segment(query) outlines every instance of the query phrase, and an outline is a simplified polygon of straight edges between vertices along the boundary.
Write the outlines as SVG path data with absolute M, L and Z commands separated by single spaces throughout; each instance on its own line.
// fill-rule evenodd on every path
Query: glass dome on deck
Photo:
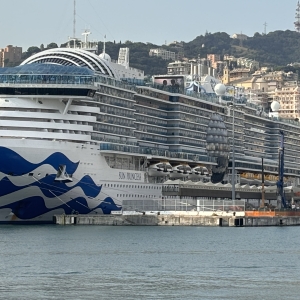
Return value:
M 55 64 L 43 63 L 31 63 L 33 64 L 28 64 L 15 67 L 4 68 L 0 68 L 0 75 L 67 75 L 90 76 L 95 77 L 95 72 L 90 69 L 86 67 L 70 66 L 64 66 Z
M 50 85 L 65 84 L 81 86 L 80 88 L 86 86 L 86 85 L 93 86 L 96 79 L 96 75 L 94 71 L 85 67 L 71 66 L 64 66 L 55 64 L 43 63 L 31 63 L 33 64 L 22 65 L 17 67 L 5 68 L 0 68 L 0 82 L 1 86 L 5 86 L 7 88 L 15 88 L 16 86 L 24 84 L 45 85 Z M 7 84 L 11 85 L 8 87 Z
M 111 63 L 108 61 L 91 52 L 87 51 L 83 49 L 63 48 L 53 48 L 42 51 L 31 56 L 21 63 L 21 65 L 26 65 L 38 63 L 44 64 L 44 63 L 60 65 L 67 66 L 77 66 L 90 69 L 90 70 L 95 71 L 96 74 L 102 75 L 114 78 L 118 80 L 120 79 L 117 71 L 113 68 Z

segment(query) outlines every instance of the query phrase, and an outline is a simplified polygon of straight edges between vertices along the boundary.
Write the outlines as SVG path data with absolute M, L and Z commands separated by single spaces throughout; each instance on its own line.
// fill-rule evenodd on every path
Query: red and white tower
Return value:
M 296 31 L 300 33 L 300 4 L 298 0 L 296 11 L 296 21 L 294 22 Z

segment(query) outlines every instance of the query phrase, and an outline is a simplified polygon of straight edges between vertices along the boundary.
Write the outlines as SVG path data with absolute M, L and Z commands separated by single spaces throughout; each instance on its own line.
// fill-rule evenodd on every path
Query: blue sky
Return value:
M 171 42 L 175 40 L 188 42 L 207 31 L 212 33 L 222 31 L 232 34 L 242 32 L 252 37 L 255 32 L 264 32 L 264 22 L 268 24 L 267 31 L 284 30 L 294 30 L 295 12 L 297 0 L 215 0 L 211 1 L 203 0 L 147 0 L 76 0 L 77 6 L 76 30 L 78 38 L 86 27 L 93 33 L 89 36 L 91 40 L 102 40 L 106 33 L 107 40 L 119 42 L 129 40 L 135 42 L 148 42 L 160 45 Z M 56 41 L 59 45 L 67 40 L 73 34 L 73 0 L 0 0 L 1 13 L 0 24 L 1 31 L 0 38 L 0 48 L 10 44 L 23 47 L 24 52 L 30 46 L 46 45 Z

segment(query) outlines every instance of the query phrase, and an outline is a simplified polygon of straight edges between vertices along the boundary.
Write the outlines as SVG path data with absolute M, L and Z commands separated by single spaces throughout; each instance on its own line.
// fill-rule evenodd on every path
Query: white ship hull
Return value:
M 121 210 L 123 199 L 138 199 L 146 194 L 148 199 L 161 196 L 161 189 L 145 190 L 144 172 L 109 168 L 107 164 L 96 145 L 80 145 L 67 142 L 49 141 L 6 140 L 2 139 L 0 150 L 0 223 L 23 222 L 52 222 L 54 214 L 70 213 L 89 214 L 101 213 L 108 214 L 112 211 Z M 66 165 L 66 172 L 72 176 L 72 182 L 56 182 L 55 178 L 60 165 Z

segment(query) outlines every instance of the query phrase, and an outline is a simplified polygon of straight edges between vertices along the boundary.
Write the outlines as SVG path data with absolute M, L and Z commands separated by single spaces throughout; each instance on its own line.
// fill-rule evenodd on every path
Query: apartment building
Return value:
M 8 45 L 8 46 L 4 48 L 0 48 L 0 67 L 6 67 L 15 66 L 19 64 L 21 62 L 22 58 L 22 47 L 15 47 L 11 45 Z
M 175 61 L 176 57 L 176 53 L 171 51 L 166 50 L 162 48 L 158 48 L 156 49 L 150 49 L 149 56 L 155 56 L 160 57 L 165 60 L 171 60 Z
M 211 66 L 216 69 L 217 69 L 217 63 L 221 61 L 221 56 L 216 54 L 207 54 L 207 59 L 211 62 Z
M 237 59 L 237 66 L 240 68 L 246 68 L 252 70 L 250 71 L 259 69 L 259 62 L 248 58 L 242 57 L 238 58 Z
M 300 119 L 300 88 L 299 86 L 295 84 L 296 85 L 290 85 L 284 86 L 280 89 L 275 89 L 274 96 L 274 100 L 278 101 L 280 104 L 279 117 L 293 119 Z

